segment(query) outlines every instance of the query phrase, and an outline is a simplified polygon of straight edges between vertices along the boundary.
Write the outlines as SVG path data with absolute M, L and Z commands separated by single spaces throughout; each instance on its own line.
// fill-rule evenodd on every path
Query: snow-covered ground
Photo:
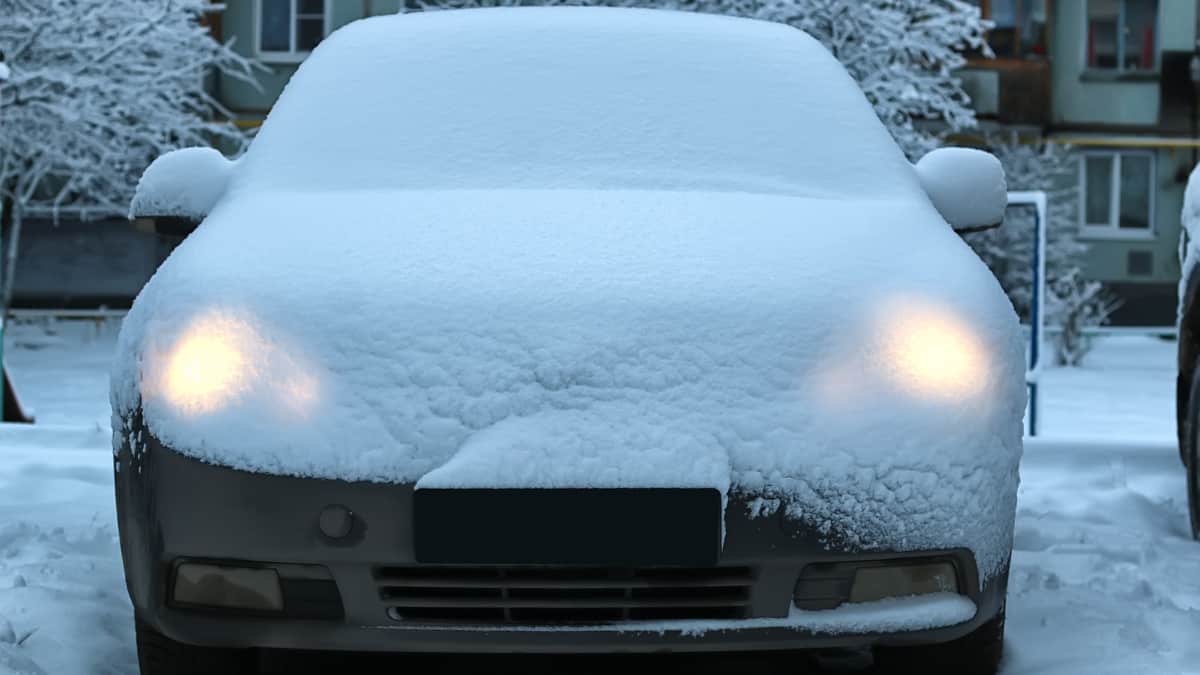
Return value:
M 1173 442 L 1174 427 L 1175 365 L 1177 344 L 1173 341 L 1140 336 L 1117 336 L 1100 339 L 1080 368 L 1052 368 L 1043 375 L 1041 417 L 1041 432 L 1048 436 L 1068 436 L 1075 438 L 1142 440 L 1158 443 Z
M 132 614 L 123 581 L 115 522 L 108 406 L 108 364 L 115 339 L 116 323 L 73 322 L 47 334 L 45 327 L 16 326 L 6 343 L 6 356 L 24 403 L 36 410 L 38 425 L 0 425 L 0 673 L 45 673 L 49 675 L 84 673 L 137 673 L 131 630 Z
M 1010 590 L 1006 674 L 1073 675 L 1082 673 L 1161 674 L 1200 672 L 1200 548 L 1188 534 L 1184 475 L 1173 444 L 1174 343 L 1143 337 L 1103 339 L 1083 369 L 1051 369 L 1044 377 L 1043 429 L 1047 437 L 1026 443 Z M 113 507 L 107 392 L 107 362 L 115 337 L 115 324 L 61 323 L 48 334 L 44 326 L 16 326 L 10 331 L 5 352 L 21 396 L 37 410 L 39 423 L 34 427 L 0 426 L 0 673 L 136 674 L 131 612 L 122 580 Z

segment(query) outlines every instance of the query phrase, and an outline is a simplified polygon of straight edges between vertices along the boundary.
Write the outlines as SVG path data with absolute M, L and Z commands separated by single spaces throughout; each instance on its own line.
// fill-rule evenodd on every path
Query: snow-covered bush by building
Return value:
M 806 31 L 831 51 L 859 84 L 880 117 L 911 160 L 940 145 L 939 133 L 973 127 L 976 117 L 965 92 L 953 72 L 965 64 L 964 51 L 977 50 L 990 54 L 984 38 L 988 23 L 981 18 L 979 8 L 961 0 L 532 0 L 433 0 L 422 4 L 427 9 L 528 5 L 592 5 L 673 9 L 746 17 L 789 24 Z M 922 120 L 936 120 L 943 124 L 919 126 Z
M 11 72 L 0 88 L 0 193 L 8 214 L 33 207 L 56 214 L 65 209 L 82 209 L 96 215 L 125 214 L 139 176 L 152 159 L 174 148 L 218 142 L 235 152 L 245 145 L 246 135 L 229 121 L 229 115 L 204 88 L 205 77 L 213 68 L 252 82 L 256 65 L 214 40 L 201 18 L 215 7 L 205 0 L 0 0 L 0 49 Z
M 1094 336 L 1086 330 L 1104 324 L 1113 311 L 1119 306 L 1119 302 L 1105 290 L 1102 282 L 1086 279 L 1080 267 L 1073 267 L 1052 281 L 1047 288 L 1048 315 L 1059 330 L 1055 335 L 1055 347 L 1056 361 L 1059 365 L 1078 366 L 1092 349 Z
M 1090 342 L 1084 330 L 1104 323 L 1116 305 L 1099 282 L 1085 279 L 1082 272 L 1083 259 L 1089 246 L 1078 238 L 1078 214 L 1077 157 L 1069 147 L 1043 142 L 1025 142 L 1015 134 L 988 138 L 990 148 L 1004 166 L 1010 190 L 1044 190 L 1047 194 L 1046 258 L 1046 323 L 1062 330 L 1054 332 L 1056 361 L 1061 365 L 1078 365 L 1087 353 Z M 1030 315 L 1033 281 L 1034 214 L 1030 209 L 1010 208 L 1003 227 L 965 236 L 966 240 L 997 276 L 1019 315 L 1026 321 Z

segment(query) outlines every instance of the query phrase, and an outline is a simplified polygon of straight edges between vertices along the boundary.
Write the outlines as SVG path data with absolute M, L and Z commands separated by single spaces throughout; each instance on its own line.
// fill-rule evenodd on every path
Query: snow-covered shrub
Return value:
M 1086 329 L 1104 324 L 1119 304 L 1104 288 L 1100 282 L 1083 278 L 1081 270 L 1077 267 L 1051 283 L 1047 289 L 1048 314 L 1060 330 L 1055 335 L 1055 355 L 1057 365 L 1079 366 L 1092 347 L 1092 336 L 1088 334 Z
M 1078 239 L 1078 159 L 1069 147 L 1040 141 L 1025 142 L 1015 134 L 987 138 L 990 149 L 1004 164 L 1009 190 L 1043 190 L 1047 195 L 1046 258 L 1046 323 L 1063 329 L 1055 334 L 1056 361 L 1064 365 L 1079 365 L 1091 344 L 1083 334 L 1084 329 L 1104 324 L 1116 305 L 1099 282 L 1084 280 L 1081 269 L 1089 245 Z M 980 256 L 997 277 L 1022 320 L 1029 320 L 1033 288 L 1034 213 L 1031 208 L 1009 208 L 1003 227 L 965 236 L 965 240 Z
M 590 5 L 673 9 L 747 17 L 789 24 L 808 32 L 830 50 L 855 78 L 880 117 L 912 160 L 940 145 L 940 131 L 954 131 L 975 126 L 975 114 L 964 90 L 953 72 L 965 64 L 964 51 L 978 50 L 990 55 L 984 36 L 989 23 L 981 18 L 979 8 L 960 0 L 434 0 L 422 3 L 425 9 L 531 5 Z M 918 123 L 923 120 L 936 120 L 943 124 L 921 128 Z
M 200 19 L 215 7 L 206 0 L 0 0 L 0 47 L 10 71 L 8 80 L 0 85 L 0 194 L 8 211 L 34 206 L 55 212 L 75 206 L 99 215 L 124 215 L 141 171 L 156 157 L 178 147 L 216 143 L 236 152 L 246 143 L 246 135 L 230 121 L 230 116 L 204 88 L 205 78 L 214 68 L 252 83 L 256 65 L 215 40 Z

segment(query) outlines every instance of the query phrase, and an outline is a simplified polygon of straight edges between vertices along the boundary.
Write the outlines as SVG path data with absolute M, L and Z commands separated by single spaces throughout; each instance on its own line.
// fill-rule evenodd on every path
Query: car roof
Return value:
M 853 80 L 827 50 L 803 32 L 781 24 L 680 12 L 603 8 L 504 8 L 428 12 L 371 18 L 352 23 L 329 36 L 293 76 L 240 167 L 241 183 L 276 189 L 349 188 L 535 188 L 707 190 L 827 196 L 919 191 L 907 162 Z

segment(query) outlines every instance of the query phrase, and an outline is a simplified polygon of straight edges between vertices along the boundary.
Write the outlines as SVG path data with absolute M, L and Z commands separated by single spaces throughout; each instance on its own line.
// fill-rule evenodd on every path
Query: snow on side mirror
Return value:
M 1007 189 L 1004 171 L 998 159 L 988 152 L 968 148 L 939 148 L 924 155 L 915 166 L 921 185 L 942 217 L 958 232 L 962 233 L 991 229 L 1002 224 L 1007 204 Z
M 225 192 L 234 164 L 215 149 L 203 147 L 192 147 L 168 152 L 154 160 L 141 176 L 131 202 L 129 218 L 139 223 L 150 223 L 166 233 L 186 235 L 204 218 Z

